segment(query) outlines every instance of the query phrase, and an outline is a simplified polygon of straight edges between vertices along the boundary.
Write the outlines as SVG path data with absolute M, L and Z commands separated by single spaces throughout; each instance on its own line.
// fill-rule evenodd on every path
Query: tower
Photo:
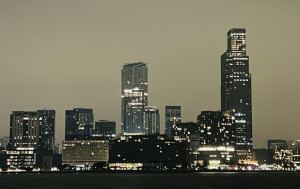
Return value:
M 227 51 L 221 56 L 221 110 L 233 112 L 235 119 L 236 148 L 238 157 L 241 160 L 252 159 L 252 110 L 251 87 L 251 75 L 249 72 L 249 58 L 246 54 L 246 30 L 241 28 L 235 28 L 228 31 L 227 35 L 228 45 Z
M 143 133 L 143 125 L 144 121 L 143 117 L 145 106 L 149 105 L 148 104 L 148 70 L 146 64 L 141 62 L 136 63 L 131 63 L 123 65 L 122 74 L 122 85 L 121 94 L 122 101 L 121 114 L 121 129 L 122 135 L 125 133 Z
M 154 134 L 159 134 L 160 132 L 160 117 L 159 110 L 155 107 L 157 106 L 147 106 L 145 107 L 144 116 L 144 126 L 143 130 L 144 130 L 143 134 L 147 135 Z
M 94 125 L 93 109 L 75 108 L 72 110 L 66 110 L 65 119 L 65 140 L 90 140 L 91 138 L 92 133 Z
M 39 123 L 39 148 L 41 149 L 50 150 L 54 150 L 55 140 L 55 110 L 37 110 Z
M 181 123 L 181 106 L 166 106 L 165 109 L 165 134 L 169 136 L 171 136 L 172 127 L 178 123 Z

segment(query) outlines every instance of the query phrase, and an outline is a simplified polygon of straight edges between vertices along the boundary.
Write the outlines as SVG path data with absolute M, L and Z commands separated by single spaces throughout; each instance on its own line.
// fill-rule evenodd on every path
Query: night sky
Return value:
M 77 0 L 53 0 L 49 1 L 35 0 L 0 0 L 0 123 L 0 137 L 9 135 L 9 118 L 11 111 L 34 111 L 45 108 L 56 110 L 56 143 L 60 143 L 64 138 L 64 120 L 65 110 L 77 107 L 93 108 L 95 120 L 111 120 L 117 122 L 117 131 L 120 132 L 121 108 L 121 69 L 124 64 L 142 61 L 148 64 L 149 104 L 159 107 L 161 117 L 161 131 L 164 131 L 164 106 L 169 105 L 182 105 L 182 121 L 196 121 L 196 117 L 203 110 L 220 110 L 220 57 L 227 49 L 227 31 L 232 28 L 246 28 L 247 39 L 246 43 L 252 77 L 253 121 L 253 132 L 254 148 L 266 147 L 267 139 L 300 139 L 299 109 L 300 105 L 300 63 L 299 59 L 300 41 L 300 0 L 233 1 L 229 0 L 187 0 L 125 0 L 89 1 Z

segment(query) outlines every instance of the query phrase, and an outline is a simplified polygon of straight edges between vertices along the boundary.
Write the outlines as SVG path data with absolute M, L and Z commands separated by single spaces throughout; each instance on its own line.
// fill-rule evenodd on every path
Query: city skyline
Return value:
M 273 1 L 270 9 L 270 2 L 253 1 L 249 2 L 231 1 L 221 2 L 191 1 L 187 3 L 180 1 L 150 2 L 129 1 L 123 2 L 91 1 L 87 2 L 73 1 L 55 1 L 51 2 L 33 1 L 0 1 L 0 19 L 3 24 L 1 52 L 0 84 L 1 88 L 0 137 L 9 135 L 9 116 L 12 111 L 33 111 L 44 108 L 56 110 L 56 143 L 64 139 L 64 111 L 75 107 L 90 108 L 94 110 L 95 120 L 101 119 L 117 121 L 117 133 L 120 133 L 120 96 L 121 66 L 128 62 L 147 62 L 149 77 L 149 104 L 157 106 L 160 111 L 160 115 L 164 115 L 165 106 L 182 106 L 182 122 L 191 121 L 196 122 L 197 116 L 201 111 L 220 110 L 220 56 L 226 48 L 226 32 L 231 28 L 247 28 L 247 52 L 250 56 L 250 72 L 253 76 L 252 84 L 253 112 L 253 135 L 254 147 L 267 147 L 267 139 L 299 139 L 300 126 L 297 120 L 300 90 L 298 84 L 300 80 L 297 71 L 299 67 L 297 54 L 300 42 L 298 21 L 300 17 L 299 2 L 291 0 L 287 2 Z M 161 117 L 161 133 L 164 129 L 164 117 Z

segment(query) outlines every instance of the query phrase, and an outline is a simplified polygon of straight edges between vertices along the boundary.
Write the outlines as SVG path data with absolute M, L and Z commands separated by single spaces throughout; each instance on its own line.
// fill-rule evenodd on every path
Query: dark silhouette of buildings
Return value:
M 273 152 L 277 149 L 287 149 L 288 145 L 286 140 L 268 140 L 268 150 L 273 151 Z
M 249 72 L 249 58 L 246 54 L 246 29 L 235 28 L 228 31 L 227 35 L 228 43 L 228 48 L 226 52 L 221 56 L 221 111 L 233 111 L 235 119 L 236 135 L 236 148 L 238 156 L 240 160 L 252 159 L 252 110 L 251 87 L 251 75 Z
M 176 168 L 186 168 L 186 143 L 184 142 L 175 141 L 171 139 L 166 139 L 166 135 L 127 135 L 122 139 L 118 139 L 110 141 L 109 162 L 109 167 L 112 169 L 134 169 L 138 168 L 143 169 L 153 169 Z
M 176 125 L 177 123 L 181 123 L 181 106 L 166 106 L 165 109 L 165 133 L 167 136 L 171 136 L 172 132 L 172 127 Z
M 131 63 L 123 65 L 122 74 L 122 88 L 121 92 L 122 96 L 121 121 L 121 132 L 123 136 L 125 132 L 126 133 L 142 133 L 145 131 L 143 130 L 144 118 L 143 120 L 144 109 L 148 104 L 148 69 L 145 63 L 140 62 L 136 63 Z
M 77 108 L 72 109 L 74 110 L 66 110 L 65 119 L 65 140 L 90 140 L 91 138 L 92 133 L 94 125 L 94 121 L 93 110 L 91 109 Z

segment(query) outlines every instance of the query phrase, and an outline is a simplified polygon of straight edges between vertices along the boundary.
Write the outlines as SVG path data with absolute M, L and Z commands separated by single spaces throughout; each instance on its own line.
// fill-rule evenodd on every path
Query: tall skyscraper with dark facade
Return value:
M 227 36 L 228 44 L 228 48 L 226 52 L 221 56 L 221 111 L 232 111 L 235 118 L 236 136 L 236 148 L 239 160 L 252 159 L 252 110 L 251 87 L 251 75 L 249 72 L 249 58 L 246 54 L 246 30 L 239 28 L 235 28 L 228 31 Z
M 155 107 L 157 106 L 145 106 L 144 117 L 144 130 L 143 134 L 147 135 L 152 134 L 159 134 L 160 132 L 160 117 L 159 110 Z
M 41 149 L 50 150 L 54 150 L 55 142 L 55 110 L 38 110 L 37 113 L 38 113 L 39 127 L 39 148 Z
M 146 64 L 141 62 L 136 63 L 131 63 L 123 65 L 122 74 L 122 83 L 121 96 L 122 100 L 121 117 L 121 129 L 122 135 L 126 133 L 143 133 L 143 125 L 144 121 L 143 117 L 145 106 L 149 105 L 148 104 L 148 70 Z
M 74 110 L 66 110 L 65 119 L 65 140 L 90 140 L 91 138 L 92 133 L 94 125 L 94 121 L 93 110 L 91 109 L 77 108 L 72 109 Z
M 172 132 L 172 127 L 178 123 L 181 123 L 181 106 L 166 106 L 165 109 L 165 133 L 167 136 L 171 136 Z

